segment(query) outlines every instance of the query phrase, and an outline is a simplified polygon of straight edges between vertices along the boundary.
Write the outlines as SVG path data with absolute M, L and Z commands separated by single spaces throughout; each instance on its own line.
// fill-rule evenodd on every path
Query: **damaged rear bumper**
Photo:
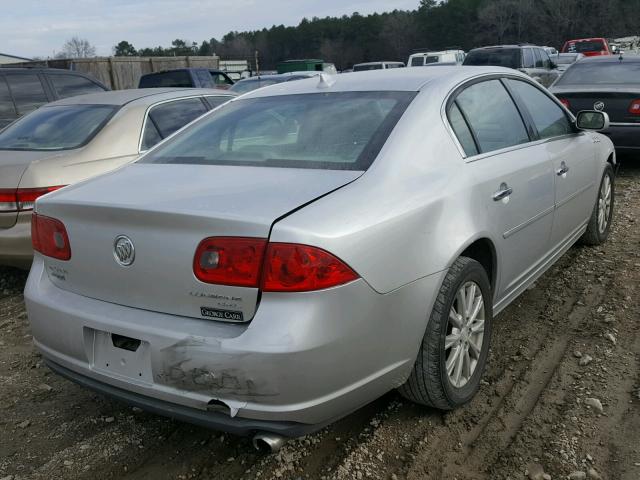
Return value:
M 323 427 L 323 424 L 313 425 L 290 422 L 264 421 L 238 417 L 232 418 L 224 413 L 204 411 L 145 396 L 107 384 L 77 373 L 45 358 L 46 365 L 60 375 L 80 385 L 96 392 L 150 412 L 209 428 L 242 436 L 248 436 L 259 431 L 268 431 L 287 437 L 296 437 L 311 433 Z
M 36 346 L 53 369 L 77 382 L 145 409 L 223 430 L 245 433 L 257 429 L 289 436 L 310 432 L 355 410 L 403 383 L 411 371 L 426 325 L 426 321 L 444 272 L 425 277 L 387 294 L 378 294 L 362 279 L 331 289 L 300 294 L 272 293 L 263 295 L 255 317 L 250 323 L 236 324 L 171 315 L 118 305 L 82 296 L 59 288 L 50 281 L 40 254 L 36 254 L 25 291 L 25 300 Z M 116 346 L 116 337 L 138 341 L 139 346 L 130 351 Z

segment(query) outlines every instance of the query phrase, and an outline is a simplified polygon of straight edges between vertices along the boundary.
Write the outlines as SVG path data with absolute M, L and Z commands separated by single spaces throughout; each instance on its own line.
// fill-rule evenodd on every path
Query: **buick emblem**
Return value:
M 605 106 L 604 102 L 600 101 L 596 101 L 598 102 L 594 103 L 594 109 L 598 111 L 602 111 L 605 107 Z
M 115 238 L 114 245 L 114 257 L 117 263 L 123 266 L 127 266 L 131 265 L 134 261 L 135 257 L 135 249 L 133 243 L 130 238 L 124 235 L 121 235 Z

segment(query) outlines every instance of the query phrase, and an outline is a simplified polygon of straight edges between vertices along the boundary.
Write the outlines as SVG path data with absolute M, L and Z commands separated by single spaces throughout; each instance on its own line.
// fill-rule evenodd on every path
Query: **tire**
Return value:
M 599 185 L 598 194 L 586 231 L 580 240 L 582 244 L 593 246 L 599 245 L 605 242 L 609 234 L 613 217 L 615 196 L 615 178 L 613 168 L 608 162 Z M 607 205 L 606 191 L 607 179 L 610 186 L 610 193 Z M 605 215 L 604 220 L 604 229 L 600 221 L 601 206 L 602 208 L 602 215 Z
M 414 367 L 407 381 L 398 390 L 402 396 L 416 403 L 448 411 L 469 402 L 479 389 L 480 380 L 486 365 L 489 349 L 493 314 L 492 307 L 490 282 L 487 273 L 480 263 L 468 257 L 459 257 L 448 271 L 434 304 Z M 477 293 L 473 301 L 477 301 L 477 294 L 482 294 L 484 309 L 478 316 L 484 315 L 484 331 L 468 335 L 467 330 L 456 329 L 450 320 L 449 313 L 452 309 L 460 311 L 458 293 L 463 287 L 467 293 L 471 283 L 475 285 Z M 464 351 L 464 340 L 468 339 L 469 346 L 472 342 L 477 348 L 478 333 L 482 333 L 479 347 L 471 359 L 474 349 L 467 346 L 470 355 L 463 360 L 463 366 L 466 359 L 468 381 L 455 384 L 456 369 L 452 379 L 447 369 L 447 359 L 454 355 L 455 349 L 460 348 Z M 451 342 L 456 335 L 462 338 L 450 348 L 444 348 L 447 336 Z M 473 368 L 469 362 L 476 362 Z

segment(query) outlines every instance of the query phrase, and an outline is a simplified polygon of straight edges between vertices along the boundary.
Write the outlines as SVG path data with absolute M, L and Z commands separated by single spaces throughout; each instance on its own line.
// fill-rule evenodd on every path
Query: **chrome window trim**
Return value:
M 447 107 L 452 96 L 462 87 L 466 84 L 472 84 L 477 83 L 484 78 L 488 80 L 493 79 L 513 79 L 523 81 L 533 86 L 539 90 L 560 107 L 564 112 L 568 114 L 571 122 L 575 124 L 575 116 L 556 98 L 544 90 L 537 84 L 532 81 L 530 77 L 514 74 L 484 73 L 464 80 L 456 84 L 447 94 L 441 106 L 441 118 L 462 159 L 467 163 L 471 163 L 486 158 L 501 154 L 519 150 L 542 144 L 577 136 L 584 135 L 583 131 L 576 132 L 559 136 L 536 140 L 520 144 L 489 152 L 481 153 L 474 155 L 467 155 L 457 137 L 449 121 L 447 114 Z
M 640 123 L 636 123 L 620 122 L 610 122 L 609 126 L 623 126 L 628 127 L 626 126 L 635 127 L 640 127 Z

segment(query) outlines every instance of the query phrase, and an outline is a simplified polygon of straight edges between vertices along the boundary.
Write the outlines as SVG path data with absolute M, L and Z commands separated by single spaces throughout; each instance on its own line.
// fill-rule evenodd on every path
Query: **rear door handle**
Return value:
M 562 176 L 566 174 L 569 170 L 569 168 L 564 161 L 560 163 L 562 164 L 558 170 L 556 170 L 556 174 L 559 176 Z
M 508 197 L 513 193 L 513 189 L 503 182 L 500 186 L 498 191 L 493 194 L 493 200 L 495 201 L 499 201 L 504 199 Z

